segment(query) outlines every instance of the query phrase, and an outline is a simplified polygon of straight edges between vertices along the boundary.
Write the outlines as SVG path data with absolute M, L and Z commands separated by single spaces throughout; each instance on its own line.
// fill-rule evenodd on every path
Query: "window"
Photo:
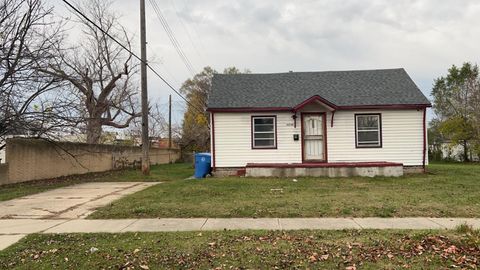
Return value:
M 381 114 L 355 114 L 356 146 L 358 148 L 369 148 L 382 147 L 381 122 Z
M 252 148 L 257 149 L 269 149 L 276 148 L 276 116 L 252 116 Z

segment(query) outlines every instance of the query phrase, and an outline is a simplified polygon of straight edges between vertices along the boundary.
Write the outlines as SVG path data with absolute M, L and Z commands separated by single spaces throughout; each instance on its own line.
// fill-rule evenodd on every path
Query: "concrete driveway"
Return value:
M 94 183 L 92 182 L 64 187 L 7 201 L 0 202 L 0 219 L 75 219 L 84 218 L 98 208 L 106 205 L 126 195 L 134 193 L 154 185 L 158 184 L 158 182 L 102 182 Z

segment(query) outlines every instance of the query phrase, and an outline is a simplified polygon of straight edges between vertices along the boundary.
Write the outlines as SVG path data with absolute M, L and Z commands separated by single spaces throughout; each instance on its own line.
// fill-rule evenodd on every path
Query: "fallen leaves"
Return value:
M 450 246 L 446 249 L 445 248 L 444 252 L 450 254 L 455 254 L 457 253 L 457 249 L 456 246 L 452 245 Z
M 416 268 L 418 262 L 443 266 L 438 268 L 478 269 L 480 265 L 480 236 L 467 238 L 437 235 L 433 233 L 378 233 L 355 231 L 335 232 L 339 237 L 320 231 L 285 232 L 269 231 L 267 232 L 205 232 L 197 238 L 198 233 L 186 234 L 179 244 L 163 236 L 147 242 L 142 234 L 135 234 L 135 238 L 128 238 L 129 243 L 135 242 L 135 245 L 123 246 L 123 236 L 117 236 L 118 241 L 110 247 L 86 242 L 73 245 L 67 248 L 60 242 L 53 242 L 45 249 L 33 248 L 25 249 L 19 259 L 14 263 L 9 262 L 7 269 L 21 265 L 26 266 L 32 262 L 36 264 L 51 262 L 61 265 L 77 266 L 82 264 L 85 257 L 79 256 L 93 254 L 86 260 L 95 260 L 106 269 L 137 269 L 148 270 L 161 265 L 167 268 L 196 269 L 201 268 L 218 269 L 267 268 L 277 269 L 316 268 L 353 270 L 362 269 L 365 264 L 375 264 L 379 262 L 386 265 L 397 265 L 403 268 Z M 77 243 L 70 239 L 65 243 Z M 77 247 L 80 254 L 74 254 Z M 5 265 L 0 262 L 0 268 Z

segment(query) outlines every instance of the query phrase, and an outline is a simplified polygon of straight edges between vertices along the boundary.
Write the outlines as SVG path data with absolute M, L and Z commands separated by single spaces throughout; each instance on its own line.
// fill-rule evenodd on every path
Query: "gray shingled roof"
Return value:
M 236 108 L 293 107 L 313 96 L 317 95 L 338 106 L 387 105 L 407 105 L 430 104 L 429 100 L 422 93 L 409 76 L 404 69 L 385 69 L 381 70 L 334 71 L 318 72 L 297 72 L 266 74 L 237 74 L 233 75 L 215 74 L 212 83 L 212 92 L 208 104 L 209 109 L 218 108 Z

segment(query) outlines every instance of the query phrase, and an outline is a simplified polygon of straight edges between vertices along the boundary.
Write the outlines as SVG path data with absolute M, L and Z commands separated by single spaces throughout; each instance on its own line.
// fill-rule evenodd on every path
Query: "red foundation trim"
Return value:
M 246 168 L 242 168 L 242 169 L 236 171 L 236 176 L 241 176 L 239 177 L 244 176 L 246 175 Z
M 348 167 L 386 167 L 399 166 L 403 166 L 403 163 L 385 162 L 337 162 L 335 163 L 249 163 L 245 166 L 248 168 L 327 168 Z

